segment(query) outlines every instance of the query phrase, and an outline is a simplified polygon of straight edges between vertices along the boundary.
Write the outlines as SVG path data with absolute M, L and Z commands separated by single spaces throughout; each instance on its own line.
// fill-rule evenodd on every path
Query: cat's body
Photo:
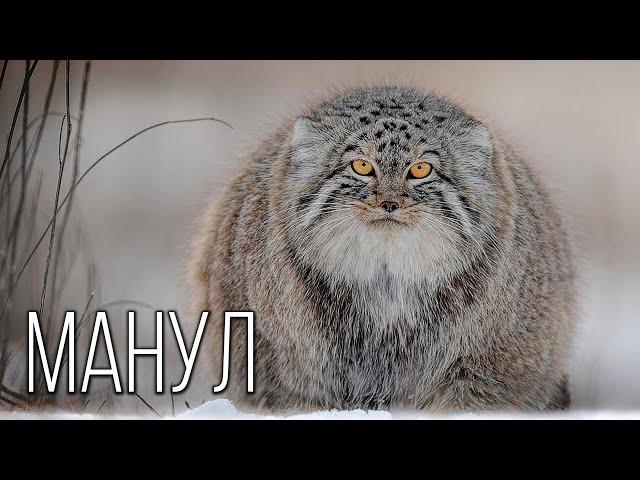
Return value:
M 246 395 L 244 328 L 235 328 L 232 338 L 231 385 L 225 394 L 244 406 L 296 410 L 320 408 L 539 409 L 567 407 L 569 399 L 566 381 L 566 361 L 573 325 L 573 269 L 569 245 L 552 202 L 526 164 L 462 109 L 435 95 L 407 89 L 383 88 L 347 92 L 315 105 L 263 143 L 207 215 L 193 257 L 194 309 L 213 311 L 208 331 L 214 372 L 220 373 L 223 311 L 253 310 L 256 316 L 255 393 Z M 431 171 L 425 179 L 413 178 L 411 166 L 422 160 Z M 364 176 L 353 170 L 354 159 L 364 159 L 375 170 Z

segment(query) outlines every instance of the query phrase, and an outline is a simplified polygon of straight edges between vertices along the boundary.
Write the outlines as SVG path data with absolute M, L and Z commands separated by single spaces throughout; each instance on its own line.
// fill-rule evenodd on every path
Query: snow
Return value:
M 218 399 L 204 404 L 174 417 L 166 416 L 161 419 L 168 420 L 174 419 L 179 420 L 399 420 L 406 419 L 429 420 L 517 420 L 521 419 L 528 420 L 544 419 L 559 420 L 640 420 L 640 410 L 635 410 L 571 410 L 562 412 L 544 413 L 521 413 L 513 412 L 491 413 L 464 413 L 446 414 L 410 412 L 366 411 L 362 410 L 344 411 L 336 410 L 287 415 L 244 413 L 237 410 L 230 400 Z M 129 419 L 134 418 L 157 419 L 157 417 L 149 416 L 144 417 L 95 415 L 91 414 L 74 414 L 63 412 L 40 414 L 14 412 L 12 413 L 0 413 L 0 419 L 86 420 L 105 419 Z
M 267 415 L 243 413 L 238 411 L 229 400 L 219 399 L 205 403 L 201 406 L 188 411 L 178 416 L 179 419 L 282 419 L 315 420 L 330 419 L 334 420 L 353 419 L 382 420 L 392 418 L 392 413 L 384 411 L 366 411 L 362 410 L 344 411 L 335 410 L 292 415 Z
M 618 411 L 610 410 L 592 411 L 572 410 L 563 412 L 543 413 L 520 413 L 514 412 L 492 413 L 464 413 L 446 414 L 410 412 L 366 411 L 362 410 L 344 411 L 333 410 L 291 415 L 264 415 L 243 413 L 238 411 L 229 400 L 220 399 L 204 403 L 200 406 L 175 417 L 182 420 L 207 419 L 277 419 L 300 420 L 361 420 L 438 419 L 468 420 L 509 419 L 590 419 L 596 420 L 603 419 L 640 419 L 640 411 Z

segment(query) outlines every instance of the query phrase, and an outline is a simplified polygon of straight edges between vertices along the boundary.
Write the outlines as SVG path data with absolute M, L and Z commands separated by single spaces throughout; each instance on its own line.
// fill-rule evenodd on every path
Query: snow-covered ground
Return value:
M 315 420 L 401 420 L 405 419 L 436 420 L 448 419 L 455 420 L 517 420 L 521 419 L 530 420 L 544 419 L 561 420 L 640 420 L 640 411 L 617 411 L 611 410 L 593 411 L 577 410 L 553 413 L 461 413 L 448 415 L 415 413 L 393 413 L 386 411 L 366 411 L 362 410 L 344 411 L 333 410 L 291 415 L 272 415 L 254 414 L 239 412 L 229 400 L 220 399 L 205 403 L 201 406 L 188 411 L 175 417 L 167 416 L 161 418 L 167 420 Z M 149 419 L 158 419 L 158 417 L 146 415 L 145 417 L 125 416 L 98 416 L 91 414 L 72 414 L 64 412 L 43 414 L 16 413 L 0 413 L 0 419 L 44 419 L 67 420 L 122 419 L 144 418 Z
M 366 411 L 362 410 L 344 411 L 335 410 L 285 416 L 247 414 L 239 412 L 229 400 L 214 400 L 180 415 L 175 418 L 186 420 L 201 419 L 274 419 L 313 420 L 332 419 L 336 420 L 351 419 L 374 420 L 409 419 L 458 419 L 462 420 L 503 419 L 640 419 L 640 411 L 570 411 L 557 413 L 535 414 L 505 413 L 463 413 L 446 415 L 438 414 L 408 413 L 393 413 L 386 411 Z

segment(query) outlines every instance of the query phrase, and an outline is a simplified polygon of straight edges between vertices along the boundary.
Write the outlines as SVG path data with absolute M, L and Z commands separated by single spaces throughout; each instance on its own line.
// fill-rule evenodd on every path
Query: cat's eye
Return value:
M 424 178 L 428 176 L 432 170 L 432 166 L 427 162 L 418 162 L 411 166 L 409 170 L 409 178 L 420 179 Z
M 373 175 L 373 170 L 374 172 L 373 166 L 369 161 L 362 159 L 355 159 L 351 164 L 352 169 L 358 174 L 364 176 L 369 176 Z

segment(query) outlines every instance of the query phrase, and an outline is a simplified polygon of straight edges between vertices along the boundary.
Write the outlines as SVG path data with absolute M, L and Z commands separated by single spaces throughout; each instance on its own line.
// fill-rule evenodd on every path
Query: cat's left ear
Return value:
M 293 148 L 297 148 L 306 144 L 316 136 L 317 134 L 316 130 L 311 120 L 305 117 L 301 117 L 296 120 L 293 128 L 292 143 Z
M 326 153 L 327 146 L 327 142 L 322 133 L 321 127 L 305 116 L 297 119 L 293 127 L 293 131 L 291 141 L 292 152 L 291 153 L 291 158 L 294 164 L 298 166 L 316 163 L 321 156 Z

